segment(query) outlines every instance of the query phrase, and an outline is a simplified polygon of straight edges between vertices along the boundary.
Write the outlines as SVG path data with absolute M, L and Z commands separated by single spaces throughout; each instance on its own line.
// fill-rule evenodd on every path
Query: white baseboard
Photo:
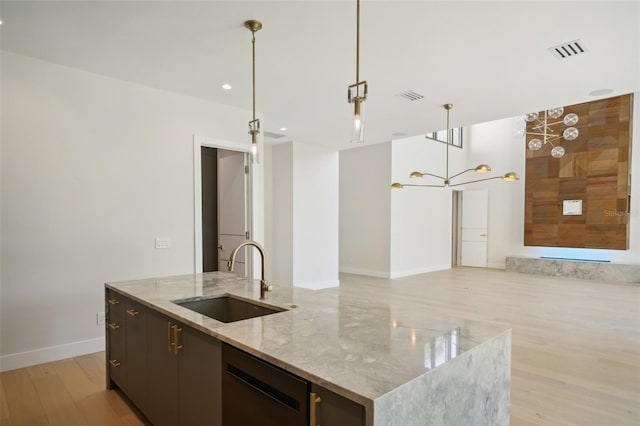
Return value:
M 392 271 L 390 275 L 390 279 L 400 278 L 408 276 L 416 275 L 424 273 L 433 272 L 442 270 L 451 269 L 451 264 L 443 264 L 441 265 L 435 265 L 423 268 L 418 268 L 409 270 L 399 271 Z
M 340 267 L 339 271 L 343 273 L 347 273 L 351 274 L 369 276 L 381 278 L 390 278 L 389 272 L 385 271 L 381 271 L 365 269 L 346 267 L 342 266 L 344 267 Z
M 0 357 L 0 371 L 7 371 L 59 360 L 93 353 L 105 350 L 105 339 L 102 337 L 61 345 L 6 355 Z
M 299 287 L 313 290 L 317 290 L 329 288 L 339 287 L 340 283 L 339 280 L 329 280 L 331 281 L 313 282 L 311 283 L 295 284 L 295 287 Z

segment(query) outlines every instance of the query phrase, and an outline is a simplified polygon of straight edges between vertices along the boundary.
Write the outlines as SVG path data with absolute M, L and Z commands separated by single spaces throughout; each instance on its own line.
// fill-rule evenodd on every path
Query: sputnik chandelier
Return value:
M 528 143 L 528 149 L 535 151 L 540 150 L 544 145 L 548 144 L 552 146 L 551 153 L 551 157 L 558 158 L 564 157 L 565 149 L 559 144 L 562 139 L 569 141 L 575 140 L 578 136 L 579 132 L 577 128 L 573 127 L 579 120 L 578 114 L 572 113 L 567 114 L 562 120 L 556 121 L 552 121 L 560 118 L 564 113 L 564 107 L 557 107 L 545 110 L 541 118 L 538 112 L 526 114 L 524 118 L 527 123 L 532 123 L 527 125 L 532 131 L 525 131 L 526 136 L 533 136 Z M 562 124 L 567 126 L 560 135 L 559 129 L 553 127 Z
M 442 105 L 447 112 L 446 143 L 445 176 L 440 176 L 432 173 L 415 171 L 411 173 L 409 177 L 413 179 L 416 178 L 431 177 L 443 181 L 437 184 L 404 184 L 396 182 L 390 186 L 394 189 L 401 189 L 405 187 L 452 187 L 474 183 L 496 179 L 501 179 L 508 182 L 519 180 L 518 175 L 514 172 L 508 172 L 501 176 L 496 176 L 457 183 L 453 183 L 452 179 L 472 171 L 479 173 L 491 172 L 490 166 L 486 164 L 481 164 L 473 168 L 462 171 L 453 175 L 449 175 L 449 147 L 450 143 L 449 138 L 451 134 L 450 123 L 450 111 L 454 106 L 451 104 Z
M 260 133 L 260 120 L 256 118 L 256 81 L 255 74 L 256 76 L 255 67 L 255 33 L 261 29 L 262 29 L 262 23 L 257 20 L 247 20 L 244 24 L 246 28 L 250 30 L 252 34 L 252 113 L 253 111 L 252 119 L 248 124 L 251 141 L 251 158 L 254 163 L 258 163 L 258 136 Z
M 364 102 L 367 98 L 368 88 L 367 81 L 359 81 L 360 25 L 360 0 L 357 0 L 356 21 L 356 82 L 353 84 L 348 86 L 348 103 L 353 104 L 354 106 L 354 110 L 351 137 L 351 143 L 364 143 L 364 130 L 365 108 Z

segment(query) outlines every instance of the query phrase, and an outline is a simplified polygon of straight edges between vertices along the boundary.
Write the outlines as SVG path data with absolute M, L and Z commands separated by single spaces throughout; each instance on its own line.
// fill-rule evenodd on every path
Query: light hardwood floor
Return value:
M 468 268 L 448 270 L 391 280 L 343 274 L 340 289 L 323 290 L 328 292 L 365 294 L 369 297 L 392 298 L 400 303 L 419 304 L 444 315 L 507 324 L 512 328 L 512 363 L 511 424 L 515 426 L 548 425 L 640 426 L 640 284 L 619 284 L 509 273 L 503 271 Z M 104 352 L 0 374 L 0 422 L 1 426 L 72 425 L 142 425 L 116 393 L 104 390 Z

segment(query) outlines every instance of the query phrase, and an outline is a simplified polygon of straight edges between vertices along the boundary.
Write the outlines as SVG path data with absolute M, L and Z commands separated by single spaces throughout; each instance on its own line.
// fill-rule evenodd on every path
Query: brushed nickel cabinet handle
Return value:
M 116 324 L 118 323 L 113 322 L 108 324 L 109 328 L 113 329 L 111 330 L 116 330 L 120 328 L 120 325 Z
M 114 359 L 110 360 L 109 361 L 110 365 L 115 368 L 119 367 L 121 364 L 120 362 Z
M 132 316 L 136 316 L 139 315 L 139 311 L 136 311 L 134 308 L 130 308 L 126 310 L 127 313 Z
M 112 305 L 115 305 L 120 303 L 119 300 L 115 299 L 108 299 L 108 303 Z

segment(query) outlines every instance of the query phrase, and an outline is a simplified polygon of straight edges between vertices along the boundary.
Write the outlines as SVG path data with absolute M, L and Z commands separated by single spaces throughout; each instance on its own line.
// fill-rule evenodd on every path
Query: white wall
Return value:
M 339 160 L 338 151 L 329 148 L 295 142 L 293 146 L 293 248 L 293 283 L 297 286 L 317 289 L 338 286 L 339 244 Z
M 295 142 L 272 146 L 271 167 L 273 211 L 269 212 L 273 224 L 272 239 L 267 244 L 273 248 L 273 282 L 315 289 L 338 286 L 338 172 L 338 152 L 332 149 Z M 267 198 L 271 195 L 266 193 Z
M 104 347 L 104 326 L 96 326 L 96 313 L 104 310 L 104 282 L 194 272 L 194 219 L 193 134 L 227 140 L 246 141 L 246 111 L 128 83 L 2 51 L 2 152 L 1 210 L 2 254 L 0 318 L 1 368 L 8 369 L 99 350 Z M 171 237 L 171 249 L 155 250 L 155 236 Z
M 393 190 L 391 194 L 391 212 L 390 277 L 393 278 L 449 268 L 451 264 L 452 212 L 452 196 L 450 188 L 424 188 L 406 187 L 400 190 Z M 446 175 L 445 158 L 445 144 L 431 140 L 421 135 L 392 142 L 392 182 L 438 184 L 442 182 L 429 178 L 409 181 L 409 174 L 414 171 L 427 172 L 442 176 Z M 465 169 L 465 150 L 451 147 L 449 151 L 450 157 L 449 163 L 450 176 Z
M 379 144 L 369 145 L 341 151 L 339 155 L 340 175 L 339 191 L 340 195 L 339 205 L 340 211 L 340 271 L 350 273 L 373 276 L 389 277 L 390 261 L 391 189 L 391 142 Z
M 489 266 L 503 268 L 505 264 L 505 257 L 512 255 L 535 257 L 547 256 L 600 260 L 624 263 L 640 263 L 640 210 L 637 206 L 640 202 L 640 150 L 637 145 L 640 140 L 640 125 L 634 125 L 632 138 L 636 146 L 632 149 L 631 168 L 631 179 L 630 250 L 606 250 L 524 246 L 524 178 L 526 149 L 523 136 L 516 134 L 515 130 L 522 127 L 520 117 L 516 117 L 472 126 L 470 132 L 472 149 L 470 159 L 490 158 L 492 168 L 499 172 L 514 169 L 520 176 L 522 180 L 510 183 L 499 181 L 493 181 L 487 184 L 475 184 L 477 188 L 485 187 L 490 190 Z M 634 123 L 640 123 L 640 93 L 634 93 Z M 491 147 L 491 144 L 498 144 L 499 148 Z
M 507 119 L 498 120 L 471 126 L 465 128 L 465 138 L 464 142 L 468 150 L 468 163 L 471 167 L 482 163 L 490 165 L 492 169 L 491 176 L 500 176 L 507 172 L 515 172 L 521 177 L 519 181 L 505 182 L 500 179 L 477 183 L 466 187 L 470 189 L 485 189 L 489 191 L 488 256 L 488 268 L 505 268 L 505 257 L 511 254 L 512 244 L 516 235 L 523 235 L 524 207 L 524 188 L 525 156 L 523 135 L 517 131 L 522 128 L 522 121 L 520 117 Z M 476 174 L 475 179 L 484 177 Z
M 272 146 L 271 170 L 272 190 L 270 198 L 267 192 L 267 197 L 273 200 L 271 213 L 273 230 L 272 239 L 269 243 L 273 251 L 267 253 L 273 265 L 273 272 L 272 279 L 274 283 L 292 285 L 293 281 L 293 162 L 293 143 Z

